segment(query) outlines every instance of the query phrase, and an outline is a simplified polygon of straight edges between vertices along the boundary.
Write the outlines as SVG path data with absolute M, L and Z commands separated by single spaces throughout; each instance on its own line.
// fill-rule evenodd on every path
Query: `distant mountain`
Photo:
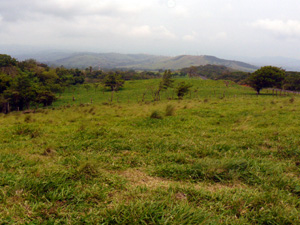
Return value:
M 67 52 L 53 51 L 42 51 L 42 52 L 22 54 L 13 54 L 12 56 L 16 58 L 20 61 L 26 60 L 29 59 L 34 59 L 38 61 L 39 62 L 44 62 L 42 63 L 49 62 L 50 62 L 62 59 L 68 57 L 73 53 L 71 52 Z
M 255 71 L 257 67 L 243 62 L 230 60 L 221 59 L 213 56 L 208 56 L 204 55 L 202 56 L 182 55 L 174 57 L 150 55 L 144 54 L 129 54 L 107 53 L 74 53 L 72 54 L 64 52 L 52 52 L 47 54 L 43 53 L 36 54 L 31 56 L 27 55 L 17 56 L 19 60 L 34 58 L 39 61 L 54 66 L 62 66 L 69 68 L 86 68 L 90 66 L 95 67 L 108 68 L 119 68 L 136 69 L 149 70 L 168 69 L 177 70 L 185 67 L 207 65 L 207 64 L 214 65 L 222 65 L 237 70 L 249 72 Z
M 66 67 L 72 67 L 85 68 L 90 66 L 94 67 L 109 68 L 134 68 L 145 69 L 145 65 L 154 65 L 158 63 L 168 57 L 142 54 L 129 54 L 107 53 L 76 53 L 66 57 L 58 60 L 46 62 L 49 64 L 58 65 L 62 65 Z
M 182 55 L 180 56 L 174 57 L 163 60 L 155 65 L 156 68 L 169 69 L 167 68 L 175 69 L 179 69 L 192 66 L 201 66 L 210 64 L 211 65 L 222 65 L 233 69 L 248 72 L 256 71 L 257 67 L 249 64 L 237 61 L 228 60 L 222 59 L 212 56 L 205 56 L 207 55 L 201 56 Z

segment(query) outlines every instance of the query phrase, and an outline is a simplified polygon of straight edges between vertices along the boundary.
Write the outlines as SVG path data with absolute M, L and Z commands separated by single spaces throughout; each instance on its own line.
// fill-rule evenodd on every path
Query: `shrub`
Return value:
M 183 81 L 184 82 L 180 82 L 175 89 L 176 94 L 180 100 L 181 99 L 182 99 L 184 95 L 188 93 L 189 92 L 191 87 L 193 86 L 189 84 L 188 84 Z
M 150 118 L 155 119 L 162 119 L 163 118 L 161 114 L 158 110 L 154 110 L 153 112 L 152 110 L 152 114 L 151 112 Z

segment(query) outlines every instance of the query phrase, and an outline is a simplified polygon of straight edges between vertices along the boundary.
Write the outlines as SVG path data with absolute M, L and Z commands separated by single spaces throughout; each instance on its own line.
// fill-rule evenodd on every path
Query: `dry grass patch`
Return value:
M 134 169 L 129 169 L 125 171 L 123 171 L 119 174 L 127 179 L 132 187 L 146 187 L 151 189 L 162 188 L 168 188 L 172 186 L 174 187 L 174 186 L 182 188 L 191 188 L 201 190 L 199 189 L 204 190 L 212 192 L 216 192 L 229 190 L 240 189 L 246 189 L 250 188 L 247 185 L 238 183 L 232 184 L 223 184 L 219 183 L 211 184 L 203 182 L 195 184 L 195 183 L 186 182 L 180 181 L 173 181 L 158 177 L 153 177 L 148 175 L 144 172 L 140 170 Z M 181 199 L 185 199 L 186 197 L 184 193 L 177 193 L 175 198 Z
M 170 186 L 174 182 L 161 178 L 157 177 L 153 177 L 148 175 L 142 171 L 135 169 L 128 169 L 130 170 L 123 171 L 120 175 L 124 176 L 129 182 L 131 186 L 137 187 L 138 186 L 147 186 L 145 187 L 150 188 L 165 187 L 166 188 Z

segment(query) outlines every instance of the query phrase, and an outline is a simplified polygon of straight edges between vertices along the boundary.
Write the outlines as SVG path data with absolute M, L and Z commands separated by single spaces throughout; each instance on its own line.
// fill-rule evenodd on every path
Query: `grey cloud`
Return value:
M 299 52 L 293 47 L 300 44 L 300 0 L 294 0 L 210 0 L 170 0 L 150 0 L 146 1 L 136 0 L 0 0 L 0 44 L 16 44 L 49 46 L 53 48 L 60 47 L 76 50 L 103 51 L 109 49 L 113 51 L 156 53 L 163 54 L 214 54 L 221 57 L 228 55 L 241 55 L 248 54 L 253 55 L 274 54 L 276 48 L 284 54 L 297 56 Z
M 129 16 L 133 14 L 140 12 L 136 7 L 128 8 L 119 5 L 113 2 L 109 1 L 75 1 L 74 4 L 70 4 L 66 6 L 64 6 L 63 2 L 47 0 L 40 1 L 38 0 L 8 0 L 0 0 L 0 14 L 3 18 L 4 21 L 12 22 L 16 22 L 20 20 L 32 20 L 39 19 L 42 17 L 48 17 L 46 16 L 68 19 L 73 19 L 77 17 L 86 16 L 101 16 L 116 17 Z M 92 8 L 89 4 L 89 2 L 95 3 Z
M 277 37 L 282 38 L 296 38 L 300 39 L 300 20 L 289 20 L 285 21 L 281 20 L 262 19 L 254 22 L 252 25 L 257 28 L 269 32 Z

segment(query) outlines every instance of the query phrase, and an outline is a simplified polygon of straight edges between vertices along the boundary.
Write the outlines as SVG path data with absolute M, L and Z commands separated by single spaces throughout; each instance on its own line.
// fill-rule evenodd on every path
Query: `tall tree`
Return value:
M 122 86 L 123 88 L 123 86 L 125 82 L 121 77 L 121 76 L 115 73 L 111 73 L 109 74 L 104 78 L 103 82 L 104 86 L 108 87 L 112 90 L 110 91 L 118 91 Z
M 173 86 L 174 80 L 172 79 L 172 75 L 170 70 L 165 70 L 164 74 L 163 75 L 162 80 L 160 84 L 160 85 L 162 89 L 166 89 Z

